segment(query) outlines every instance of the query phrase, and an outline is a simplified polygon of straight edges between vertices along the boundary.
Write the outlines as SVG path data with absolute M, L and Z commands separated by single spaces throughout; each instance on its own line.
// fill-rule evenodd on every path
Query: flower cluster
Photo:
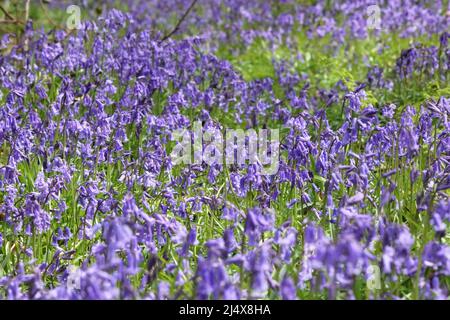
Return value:
M 13 299 L 195 299 L 409 298 L 448 299 L 450 268 L 450 168 L 450 100 L 447 80 L 450 63 L 448 32 L 450 21 L 436 1 L 380 1 L 383 29 L 372 32 L 367 24 L 366 8 L 374 1 L 319 1 L 314 5 L 297 5 L 295 1 L 278 2 L 228 0 L 222 1 L 199 1 L 172 38 L 163 39 L 163 30 L 170 29 L 173 17 L 162 12 L 182 16 L 190 1 L 129 1 L 127 13 L 111 8 L 114 1 L 105 1 L 103 14 L 84 22 L 77 32 L 38 29 L 29 23 L 22 42 L 14 43 L 11 35 L 5 35 L 0 42 L 0 298 Z M 201 163 L 177 166 L 170 157 L 173 131 L 189 128 L 200 119 L 204 128 L 221 130 L 224 126 L 248 129 L 278 127 L 281 131 L 279 171 L 271 175 L 262 175 L 259 163 L 237 166 Z M 316 82 L 314 58 L 298 50 L 299 41 L 328 41 L 332 51 L 348 42 L 374 37 L 380 41 L 390 33 L 403 38 L 429 35 L 435 45 L 412 44 L 398 52 L 390 64 L 380 66 L 372 61 L 361 79 L 352 80 L 347 71 L 338 81 Z M 263 39 L 272 51 L 271 77 L 244 77 L 237 61 L 247 47 Z M 427 83 L 429 90 L 421 101 L 403 93 L 418 83 Z M 278 53 L 284 50 L 298 54 L 289 59 Z M 297 35 L 301 29 L 306 38 Z

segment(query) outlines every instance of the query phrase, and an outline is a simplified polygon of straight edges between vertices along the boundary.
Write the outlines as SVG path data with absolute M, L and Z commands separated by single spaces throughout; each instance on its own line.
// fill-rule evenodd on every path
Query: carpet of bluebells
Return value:
M 192 0 L 59 1 L 31 5 L 30 18 L 19 32 L 1 31 L 0 47 L 0 299 L 447 299 L 450 295 L 450 6 L 449 1 L 324 1 L 198 0 L 182 21 Z M 207 128 L 280 129 L 280 160 L 277 174 L 262 175 L 258 163 L 235 166 L 216 164 L 174 165 L 170 155 L 173 130 L 187 128 L 198 119 Z M 67 7 L 73 3 L 81 7 L 82 21 L 79 30 L 64 29 Z M 379 28 L 370 28 L 367 7 L 378 3 L 381 19 Z

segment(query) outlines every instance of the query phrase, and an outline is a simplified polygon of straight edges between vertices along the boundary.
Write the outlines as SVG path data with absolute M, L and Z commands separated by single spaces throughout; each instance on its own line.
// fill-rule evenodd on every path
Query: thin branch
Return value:
M 29 15 L 30 5 L 30 0 L 26 0 L 25 7 L 25 22 L 28 26 Z M 28 51 L 29 47 L 29 40 L 27 36 L 26 35 L 24 42 L 24 47 L 25 51 Z M 26 31 L 26 26 L 25 29 Z
M 19 20 L 0 20 L 0 24 L 23 24 L 23 22 Z
M 4 13 L 7 18 L 11 20 L 15 20 L 15 18 L 9 13 L 7 11 L 1 4 L 0 6 L 0 10 Z
M 160 42 L 163 42 L 169 38 L 178 31 L 181 24 L 185 19 L 194 6 L 196 4 L 197 0 L 193 0 L 189 7 L 188 8 L 177 23 L 174 29 L 163 37 Z
M 30 0 L 26 0 L 25 7 L 25 22 L 27 22 L 29 18 L 30 2 Z

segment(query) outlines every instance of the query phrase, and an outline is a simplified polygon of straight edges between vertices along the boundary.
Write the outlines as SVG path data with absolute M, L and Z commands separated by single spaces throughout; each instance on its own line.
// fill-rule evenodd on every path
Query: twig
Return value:
M 19 20 L 0 20 L 0 24 L 23 24 L 23 22 Z
M 4 13 L 7 18 L 11 20 L 15 20 L 15 19 L 12 15 L 8 13 L 6 9 L 1 5 L 0 6 L 0 10 Z
M 25 7 L 25 20 L 26 26 L 28 26 L 29 15 L 30 5 L 30 0 L 26 0 Z M 27 36 L 25 36 L 24 45 L 25 51 L 28 51 L 29 47 L 28 44 L 29 40 Z M 27 27 L 25 27 L 25 31 L 27 28 Z
M 27 0 L 25 4 L 25 22 L 27 22 L 29 18 L 30 2 L 30 0 Z
M 181 24 L 187 16 L 194 6 L 196 4 L 197 0 L 193 0 L 189 7 L 188 8 L 177 23 L 174 29 L 163 37 L 160 42 L 163 42 L 169 38 L 178 31 L 179 28 Z

